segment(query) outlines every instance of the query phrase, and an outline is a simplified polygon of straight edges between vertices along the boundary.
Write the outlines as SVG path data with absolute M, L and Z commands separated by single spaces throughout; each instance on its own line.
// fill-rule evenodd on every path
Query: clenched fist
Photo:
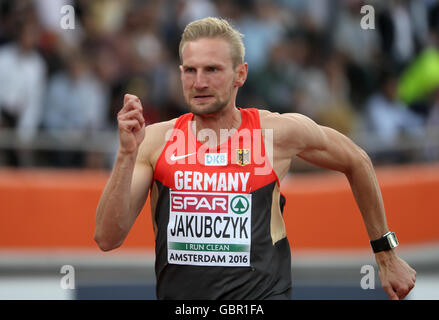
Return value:
M 380 281 L 384 290 L 392 300 L 397 300 L 405 298 L 415 285 L 416 279 L 416 271 L 412 268 L 403 260 L 396 256 L 393 251 L 384 251 L 376 254 L 376 260 L 378 264 Z
M 140 99 L 137 96 L 129 94 L 125 94 L 123 108 L 119 111 L 117 116 L 120 142 L 120 153 L 131 153 L 136 152 L 139 146 L 143 140 L 145 135 L 145 121 L 143 115 L 143 110 Z

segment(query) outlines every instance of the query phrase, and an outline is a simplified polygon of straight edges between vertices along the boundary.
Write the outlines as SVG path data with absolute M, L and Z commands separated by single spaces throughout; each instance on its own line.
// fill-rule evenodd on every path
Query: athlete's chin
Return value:
M 191 112 L 196 115 L 204 115 L 215 114 L 222 110 L 225 106 L 224 104 L 217 104 L 219 103 L 209 104 L 198 103 L 194 104 L 192 102 L 189 106 L 190 112 Z

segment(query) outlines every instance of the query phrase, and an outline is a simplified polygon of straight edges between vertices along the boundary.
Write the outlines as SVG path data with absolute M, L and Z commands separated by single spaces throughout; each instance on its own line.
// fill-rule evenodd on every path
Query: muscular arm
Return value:
M 146 200 L 148 192 L 152 179 L 153 172 L 151 166 L 138 157 L 134 154 L 125 154 L 118 152 L 117 159 L 114 168 L 100 199 L 96 214 L 95 240 L 103 251 L 111 250 L 120 246 L 123 242 L 141 210 Z
M 354 143 L 348 138 L 335 130 L 323 126 L 319 126 L 308 119 L 301 121 L 309 122 L 309 132 L 303 136 L 311 135 L 305 142 L 297 156 L 318 166 L 334 170 L 339 171 L 345 174 L 350 184 L 355 199 L 363 218 L 368 235 L 371 240 L 377 239 L 387 232 L 388 230 L 382 196 L 380 190 L 372 163 L 367 153 Z
M 361 213 L 370 240 L 374 240 L 379 238 L 388 231 L 382 196 L 372 163 L 366 152 L 345 136 L 333 129 L 318 125 L 310 119 L 302 115 L 296 114 L 285 114 L 283 115 L 273 115 L 273 120 L 276 119 L 275 144 L 275 151 L 279 152 L 278 159 L 290 159 L 295 155 L 318 166 L 339 171 L 345 174 L 350 184 L 354 196 Z M 415 280 L 415 271 L 404 261 L 397 257 L 394 250 L 378 252 L 375 256 L 379 268 L 380 276 L 383 287 L 391 299 L 404 298 L 413 287 Z

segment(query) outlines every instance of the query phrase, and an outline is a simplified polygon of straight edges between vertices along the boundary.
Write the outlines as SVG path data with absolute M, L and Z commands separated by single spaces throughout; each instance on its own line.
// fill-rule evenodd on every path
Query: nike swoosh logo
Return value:
M 175 156 L 175 154 L 172 154 L 170 158 L 171 161 L 176 161 L 182 159 L 183 159 L 194 154 L 195 154 L 195 152 L 193 153 L 180 156 Z

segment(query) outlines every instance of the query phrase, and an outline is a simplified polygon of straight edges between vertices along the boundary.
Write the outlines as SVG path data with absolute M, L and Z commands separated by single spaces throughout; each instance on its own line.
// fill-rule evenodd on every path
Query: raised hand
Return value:
M 143 110 L 140 99 L 137 96 L 129 94 L 125 94 L 123 108 L 119 111 L 117 116 L 120 142 L 120 153 L 135 153 L 143 140 L 145 135 L 145 121 L 143 115 Z

